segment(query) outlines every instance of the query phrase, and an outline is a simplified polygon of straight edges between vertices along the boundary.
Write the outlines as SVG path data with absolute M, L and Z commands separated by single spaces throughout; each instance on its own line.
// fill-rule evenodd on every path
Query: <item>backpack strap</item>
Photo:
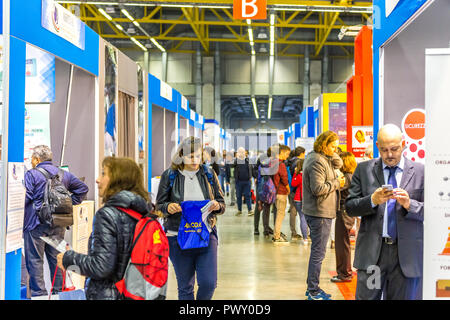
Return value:
M 35 167 L 34 169 L 38 171 L 48 180 L 52 178 L 50 175 L 50 173 L 46 170 L 40 167 Z
M 210 170 L 206 164 L 203 164 L 203 169 L 211 186 L 214 187 L 214 184 L 213 175 Z
M 176 170 L 174 170 L 170 169 L 169 178 L 170 188 L 172 188 L 174 183 L 174 181 L 177 175 L 178 175 L 178 171 Z
M 127 214 L 133 218 L 137 220 L 139 220 L 144 217 L 143 216 L 135 211 L 131 209 L 127 208 L 119 207 L 114 207 L 117 209 Z

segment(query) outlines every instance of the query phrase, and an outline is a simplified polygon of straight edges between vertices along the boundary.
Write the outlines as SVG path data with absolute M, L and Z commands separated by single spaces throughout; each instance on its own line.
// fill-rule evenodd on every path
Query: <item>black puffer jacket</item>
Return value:
M 115 300 L 119 298 L 119 293 L 115 286 L 116 282 L 122 279 L 131 254 L 131 247 L 134 231 L 137 221 L 125 213 L 115 207 L 129 208 L 143 215 L 147 214 L 149 210 L 147 202 L 141 197 L 129 191 L 121 191 L 114 195 L 107 201 L 103 207 L 98 210 L 94 217 L 93 230 L 89 240 L 89 244 L 88 255 L 77 253 L 71 250 L 65 253 L 63 259 L 63 264 L 66 269 L 71 266 L 75 266 L 79 268 L 80 274 L 87 277 L 86 287 L 86 296 L 88 300 Z
M 168 211 L 168 207 L 170 203 L 176 203 L 181 204 L 184 200 L 184 187 L 185 177 L 181 174 L 177 173 L 173 182 L 173 186 L 170 188 L 170 176 L 174 172 L 169 168 L 162 174 L 159 186 L 156 202 L 156 209 L 162 212 L 165 218 L 164 226 L 165 230 L 178 231 L 181 220 L 181 213 L 169 214 Z M 221 190 L 217 176 L 214 171 L 210 169 L 209 173 L 213 176 L 213 186 L 211 186 L 209 182 L 203 166 L 200 167 L 196 175 L 198 179 L 204 198 L 210 200 L 214 199 L 219 203 L 220 209 L 211 213 L 209 217 L 212 221 L 216 219 L 216 215 L 222 215 L 225 211 L 225 204 L 222 190 Z M 216 230 L 215 226 L 212 230 Z

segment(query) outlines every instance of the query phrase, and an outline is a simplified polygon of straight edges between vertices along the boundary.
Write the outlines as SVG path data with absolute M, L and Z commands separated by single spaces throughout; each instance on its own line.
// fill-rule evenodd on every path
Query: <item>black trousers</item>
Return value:
M 357 286 L 355 296 L 356 300 L 381 300 L 382 296 L 384 300 L 422 300 L 422 278 L 408 278 L 404 276 L 399 265 L 398 252 L 398 248 L 397 244 L 387 244 L 383 242 L 378 263 L 369 270 L 358 270 L 357 275 Z
M 342 279 L 345 278 L 352 277 L 351 250 L 350 236 L 350 232 L 354 224 L 356 218 L 348 216 L 344 209 L 341 211 L 337 212 L 336 218 L 335 229 L 335 246 L 336 266 L 337 276 Z

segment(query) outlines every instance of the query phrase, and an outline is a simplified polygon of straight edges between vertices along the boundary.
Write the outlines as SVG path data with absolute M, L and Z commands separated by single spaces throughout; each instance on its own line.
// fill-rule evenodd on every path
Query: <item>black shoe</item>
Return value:
M 352 277 L 343 278 L 337 277 L 339 276 L 335 276 L 331 278 L 330 281 L 334 283 L 350 282 L 352 281 Z
M 268 232 L 269 234 L 273 234 L 273 229 L 269 227 L 268 228 Z
M 254 233 L 254 235 L 260 235 L 260 234 L 259 230 L 255 230 Z
M 229 206 L 235 206 L 235 203 L 233 202 L 231 202 Z
M 227 198 L 229 196 L 229 192 L 227 192 Z

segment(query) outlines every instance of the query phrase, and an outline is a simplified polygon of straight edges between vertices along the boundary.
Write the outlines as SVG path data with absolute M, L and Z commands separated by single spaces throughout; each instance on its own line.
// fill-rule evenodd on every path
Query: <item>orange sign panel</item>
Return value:
M 267 19 L 267 0 L 233 0 L 233 18 L 238 20 L 249 19 L 254 20 Z

